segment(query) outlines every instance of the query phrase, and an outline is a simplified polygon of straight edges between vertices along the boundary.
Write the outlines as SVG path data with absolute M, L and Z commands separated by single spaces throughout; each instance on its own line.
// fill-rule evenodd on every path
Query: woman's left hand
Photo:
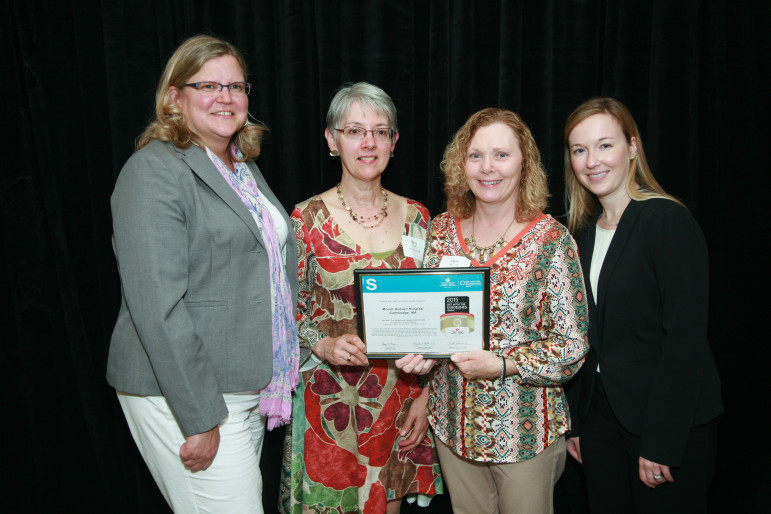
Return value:
M 425 436 L 429 426 L 427 418 L 427 406 L 429 391 L 428 387 L 424 387 L 420 396 L 414 400 L 409 410 L 408 415 L 400 431 L 400 435 L 403 439 L 399 441 L 398 445 L 400 451 L 410 451 L 418 447 L 423 440 Z
M 455 353 L 451 357 L 452 361 L 464 377 L 469 379 L 484 378 L 491 378 L 500 377 L 502 364 L 500 356 L 490 351 L 484 350 L 474 350 L 470 352 Z
M 653 462 L 640 456 L 639 459 L 639 478 L 645 485 L 651 488 L 661 485 L 666 482 L 674 482 L 669 466 Z
M 357 366 L 366 366 L 369 364 L 366 354 L 366 347 L 357 334 L 344 334 L 338 337 L 326 337 L 317 342 L 315 346 L 312 350 L 317 356 L 328 363 L 340 366 L 348 365 Z

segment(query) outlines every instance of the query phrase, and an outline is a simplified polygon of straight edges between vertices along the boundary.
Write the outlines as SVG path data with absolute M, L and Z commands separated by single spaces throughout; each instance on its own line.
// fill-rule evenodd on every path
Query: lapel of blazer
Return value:
M 632 199 L 620 218 L 619 224 L 613 237 L 602 265 L 598 281 L 598 286 L 599 298 L 597 298 L 598 319 L 601 326 L 605 326 L 603 321 L 605 312 L 606 301 L 608 286 L 616 266 L 623 255 L 626 245 L 630 238 L 645 203 L 633 200 Z M 596 221 L 593 226 L 596 227 Z
M 587 302 L 590 315 L 590 319 L 597 319 L 597 306 L 595 302 L 595 295 L 590 280 L 591 266 L 596 234 L 596 222 L 599 214 L 595 214 L 587 227 L 578 235 L 577 242 L 579 249 L 580 260 L 584 276 L 584 283 L 587 296 Z M 596 331 L 595 323 L 590 322 L 589 327 L 589 338 L 591 346 L 597 351 L 601 345 L 599 337 L 599 331 Z
M 591 307 L 595 304 L 595 296 L 589 280 L 596 232 L 596 223 L 597 215 L 595 215 L 588 226 L 578 236 L 579 255 L 582 268 L 585 278 L 585 287 Z
M 291 254 L 295 254 L 296 248 L 294 245 L 295 238 L 290 218 L 282 204 L 272 191 L 260 171 L 258 167 L 254 161 L 248 161 L 247 165 L 251 172 L 256 182 L 260 193 L 271 203 L 276 207 L 286 224 L 288 230 L 285 257 L 285 264 L 292 262 L 292 268 L 296 268 L 296 264 L 291 259 Z
M 286 222 L 291 234 L 291 227 L 290 220 L 282 204 L 272 191 L 260 171 L 257 165 L 252 161 L 247 161 L 247 165 L 251 172 L 257 184 L 259 190 L 262 195 L 276 207 Z
M 265 247 L 265 245 L 257 225 L 253 218 L 251 213 L 244 205 L 240 198 L 221 175 L 219 171 L 211 161 L 205 151 L 192 144 L 189 148 L 185 149 L 175 147 L 175 149 L 183 155 L 183 159 L 195 174 L 216 193 L 242 220 L 249 228 L 262 246 Z

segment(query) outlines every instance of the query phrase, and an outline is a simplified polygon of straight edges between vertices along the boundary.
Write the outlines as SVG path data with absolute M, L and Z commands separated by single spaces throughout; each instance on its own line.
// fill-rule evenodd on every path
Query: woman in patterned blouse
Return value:
M 543 213 L 548 193 L 545 173 L 540 162 L 540 154 L 528 128 L 515 112 L 490 108 L 474 113 L 446 147 L 443 163 L 448 211 L 433 220 L 424 267 L 469 266 L 491 268 L 491 304 L 489 349 L 455 354 L 434 370 L 429 401 L 429 420 L 435 434 L 441 466 L 455 513 L 552 512 L 552 492 L 565 464 L 565 438 L 570 420 L 562 385 L 577 373 L 586 352 L 587 308 L 580 264 L 574 241 L 566 229 L 550 216 Z
M 442 492 L 438 465 L 426 418 L 427 388 L 421 388 L 415 375 L 400 372 L 392 361 L 367 359 L 364 345 L 357 333 L 354 293 L 354 270 L 364 268 L 413 268 L 421 266 L 430 216 L 423 205 L 383 189 L 380 180 L 399 138 L 395 106 L 386 92 L 371 84 L 359 83 L 343 86 L 333 98 L 327 117 L 326 139 L 332 156 L 339 156 L 343 174 L 338 185 L 297 205 L 291 217 L 297 241 L 300 289 L 297 324 L 301 344 L 310 355 L 303 367 L 294 403 L 292 429 L 287 432 L 281 505 L 282 512 L 399 512 L 402 497 L 409 495 L 429 496 Z M 414 371 L 427 371 L 425 360 Z

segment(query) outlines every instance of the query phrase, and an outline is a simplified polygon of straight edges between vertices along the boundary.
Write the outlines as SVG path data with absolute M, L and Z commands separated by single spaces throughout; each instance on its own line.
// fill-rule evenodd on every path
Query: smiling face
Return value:
M 375 138 L 373 132 L 367 132 L 363 139 L 350 138 L 338 131 L 336 140 L 330 129 L 326 129 L 325 134 L 330 150 L 339 152 L 344 174 L 354 179 L 368 182 L 379 178 L 389 162 L 391 153 L 395 147 L 399 134 L 395 132 L 393 140 L 382 141 Z M 368 131 L 378 128 L 390 128 L 389 119 L 383 114 L 369 110 L 364 113 L 358 102 L 353 102 L 337 128 L 341 129 L 351 126 L 361 127 Z
M 176 88 L 172 86 L 168 89 L 172 103 L 176 103 L 184 117 L 188 127 L 200 143 L 204 144 L 222 158 L 232 137 L 246 123 L 248 108 L 248 97 L 244 94 L 232 94 L 227 87 L 215 95 L 210 95 L 191 87 Z M 190 83 L 210 81 L 226 84 L 245 81 L 243 71 L 236 58 L 231 55 L 223 55 L 207 61 L 198 72 L 191 76 L 186 82 Z
M 519 142 L 512 129 L 504 123 L 498 122 L 478 129 L 471 140 L 465 158 L 465 175 L 469 186 L 477 201 L 489 205 L 515 206 L 522 172 L 523 158 Z
M 631 160 L 635 155 L 637 150 L 634 136 L 628 143 L 618 121 L 608 113 L 591 115 L 575 126 L 568 137 L 571 165 L 578 181 L 603 202 L 627 198 L 626 184 Z

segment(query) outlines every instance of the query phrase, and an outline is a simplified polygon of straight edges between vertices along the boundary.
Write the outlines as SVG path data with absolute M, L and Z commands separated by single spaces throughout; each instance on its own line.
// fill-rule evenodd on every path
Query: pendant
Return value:
M 469 249 L 465 256 L 472 260 L 476 258 L 481 263 L 488 261 L 493 256 L 502 248 L 506 245 L 502 237 L 497 240 L 496 242 L 489 246 L 485 247 L 478 247 L 472 234 L 472 236 L 464 240 Z

